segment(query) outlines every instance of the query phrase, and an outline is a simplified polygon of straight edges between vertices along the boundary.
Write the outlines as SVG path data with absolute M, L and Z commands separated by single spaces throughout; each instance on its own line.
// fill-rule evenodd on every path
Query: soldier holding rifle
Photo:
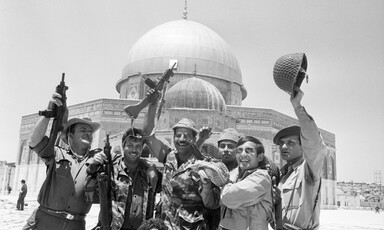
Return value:
M 207 217 L 210 210 L 219 208 L 220 194 L 220 187 L 226 183 L 229 178 L 229 172 L 223 163 L 216 160 L 211 160 L 203 156 L 196 145 L 205 141 L 200 139 L 205 135 L 200 136 L 194 122 L 187 118 L 183 118 L 177 124 L 172 127 L 174 133 L 173 137 L 175 148 L 171 148 L 166 144 L 156 138 L 154 134 L 146 138 L 146 142 L 160 162 L 164 163 L 164 167 L 162 184 L 160 216 L 164 221 L 169 229 L 214 229 L 213 225 Z M 144 121 L 144 127 L 145 133 L 150 133 L 154 127 L 157 103 L 151 103 Z
M 161 186 L 157 184 L 161 182 L 161 175 L 154 165 L 150 165 L 147 161 L 141 158 L 144 148 L 145 141 L 151 131 L 145 132 L 132 126 L 123 134 L 122 143 L 123 155 L 119 154 L 115 155 L 112 161 L 108 160 L 108 154 L 101 154 L 94 158 L 96 164 L 90 165 L 88 172 L 90 176 L 95 178 L 97 173 L 99 178 L 103 171 L 103 165 L 113 166 L 113 173 L 108 172 L 108 178 L 112 177 L 113 180 L 112 191 L 103 192 L 103 188 L 108 186 L 103 186 L 103 181 L 98 179 L 99 193 L 96 197 L 99 197 L 101 209 L 99 217 L 100 221 L 94 229 L 101 229 L 106 230 L 110 229 L 131 230 L 137 229 L 144 221 L 152 218 L 154 213 L 155 199 L 156 192 L 160 192 Z M 162 91 L 164 86 L 173 75 L 172 68 L 165 71 L 157 84 L 149 79 L 145 81 L 152 88 L 147 94 L 145 98 L 138 104 L 126 107 L 125 111 L 132 119 L 132 125 L 134 120 L 142 110 L 150 104 L 157 103 L 160 91 Z M 110 197 L 104 197 L 110 194 L 112 198 L 112 205 L 105 205 L 110 202 Z
M 141 109 L 149 105 L 147 113 L 144 122 L 143 132 L 145 135 L 145 143 L 157 157 L 160 162 L 164 163 L 164 169 L 162 179 L 161 205 L 158 213 L 164 219 L 169 229 L 210 229 L 207 214 L 209 209 L 215 209 L 219 207 L 220 191 L 219 187 L 226 183 L 229 177 L 229 172 L 223 163 L 215 161 L 202 161 L 206 159 L 201 153 L 198 147 L 205 141 L 204 135 L 199 135 L 199 139 L 197 139 L 199 131 L 195 128 L 195 124 L 192 120 L 185 118 L 181 120 L 173 127 L 174 133 L 174 137 L 175 149 L 170 148 L 167 144 L 157 139 L 153 132 L 154 128 L 157 106 L 159 100 L 161 91 L 164 99 L 165 85 L 173 75 L 173 69 L 177 63 L 173 63 L 172 67 L 165 71 L 157 84 L 146 80 L 147 85 L 151 88 L 146 97 L 143 101 L 136 105 L 126 107 L 125 111 L 132 119 L 136 118 Z M 158 120 L 164 100 L 160 104 L 157 118 Z
M 111 193 L 112 199 L 112 206 L 110 223 L 103 223 L 103 216 L 100 216 L 100 222 L 95 229 L 108 229 L 135 230 L 141 225 L 143 221 L 153 218 L 156 190 L 161 188 L 157 185 L 158 179 L 161 175 L 154 165 L 149 164 L 147 161 L 141 158 L 144 147 L 144 135 L 141 129 L 134 128 L 129 128 L 122 136 L 123 155 L 116 155 L 112 161 L 113 167 L 113 171 L 112 176 L 114 180 Z M 95 157 L 95 161 L 100 165 L 107 163 L 107 156 L 103 153 Z M 107 197 L 100 197 L 101 210 L 103 209 L 101 200 Z M 98 171 L 93 172 L 89 170 L 90 175 Z M 99 180 L 99 190 L 101 189 Z M 105 215 L 101 211 L 100 215 Z
M 37 122 L 31 134 L 29 141 L 30 148 L 37 153 L 45 163 L 47 167 L 47 173 L 46 178 L 39 192 L 38 199 L 39 206 L 28 220 L 28 224 L 23 228 L 38 229 L 80 229 L 85 229 L 85 217 L 91 207 L 91 203 L 86 201 L 84 187 L 86 175 L 86 164 L 91 163 L 96 152 L 90 150 L 93 139 L 93 133 L 100 128 L 100 123 L 94 122 L 88 118 L 74 118 L 65 123 L 67 113 L 65 92 L 66 88 L 63 77 L 62 83 L 58 86 L 49 103 L 47 110 L 42 112 L 43 116 Z M 56 145 L 56 138 L 61 130 L 61 138 L 69 147 L 69 149 L 65 149 Z M 50 119 L 54 117 L 50 137 L 45 136 Z

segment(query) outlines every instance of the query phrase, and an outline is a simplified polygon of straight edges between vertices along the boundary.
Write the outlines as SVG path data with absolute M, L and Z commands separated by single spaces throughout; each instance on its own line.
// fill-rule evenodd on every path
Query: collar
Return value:
M 238 171 L 237 180 L 242 180 L 249 175 L 258 170 L 258 168 L 248 170 L 244 171 L 245 172 L 241 175 L 240 167 L 238 165 Z
M 232 171 L 232 170 L 237 168 L 238 166 L 238 165 L 237 161 L 233 161 L 235 162 L 232 162 L 228 165 L 226 165 L 228 169 L 228 171 Z
M 66 151 L 68 152 L 67 153 L 78 163 L 82 162 L 85 158 L 86 160 L 90 154 L 90 153 L 89 149 L 86 153 L 87 154 L 81 155 L 79 155 L 74 152 L 70 149 Z
M 178 166 L 179 166 L 179 168 L 183 165 L 187 165 L 191 163 L 193 163 L 197 160 L 196 159 L 195 155 L 191 154 L 191 155 L 187 160 L 186 162 L 182 163 L 181 162 L 179 156 L 179 151 L 175 148 L 173 152 L 175 154 Z
M 142 176 L 146 176 L 146 169 L 145 164 L 143 164 L 142 160 L 139 160 L 139 162 L 135 171 L 135 174 L 140 174 Z M 126 166 L 124 162 L 124 157 L 122 157 L 120 166 L 119 175 L 124 175 L 128 177 L 129 177 L 129 170 Z
M 292 164 L 288 164 L 288 163 L 281 168 L 281 172 L 282 176 L 284 176 L 291 173 L 293 171 L 304 162 L 304 157 L 301 158 L 294 163 Z

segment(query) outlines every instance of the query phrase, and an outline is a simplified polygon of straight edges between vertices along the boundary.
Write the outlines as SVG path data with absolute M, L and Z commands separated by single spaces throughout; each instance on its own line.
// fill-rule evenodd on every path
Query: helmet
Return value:
M 307 56 L 303 53 L 291 53 L 293 54 L 288 54 L 281 57 L 277 60 L 274 66 L 273 72 L 274 80 L 277 86 L 284 91 L 291 95 L 293 92 L 294 85 L 300 87 L 302 82 L 305 77 L 307 77 L 306 73 L 307 67 Z

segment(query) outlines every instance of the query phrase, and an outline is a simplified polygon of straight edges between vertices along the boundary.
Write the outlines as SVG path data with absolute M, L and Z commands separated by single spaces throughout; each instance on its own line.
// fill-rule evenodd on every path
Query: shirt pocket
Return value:
M 283 199 L 283 208 L 290 210 L 298 209 L 302 204 L 301 200 L 302 194 L 302 185 L 303 179 L 297 172 L 295 175 L 291 175 L 291 177 L 284 183 L 282 187 L 283 189 L 283 195 L 282 193 Z
M 55 169 L 57 178 L 63 180 L 68 180 L 68 178 L 72 178 L 71 171 L 72 162 L 68 161 L 70 160 L 63 159 L 59 159 L 61 160 L 56 160 L 55 165 Z

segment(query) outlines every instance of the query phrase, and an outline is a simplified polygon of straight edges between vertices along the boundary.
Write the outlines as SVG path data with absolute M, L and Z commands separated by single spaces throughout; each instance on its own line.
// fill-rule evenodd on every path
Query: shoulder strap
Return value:
M 296 189 L 296 186 L 299 175 L 296 177 L 296 179 L 294 183 L 293 190 L 290 197 L 288 204 L 285 208 L 287 209 L 286 211 L 283 219 L 285 219 L 288 213 L 289 208 L 293 198 L 294 193 Z

